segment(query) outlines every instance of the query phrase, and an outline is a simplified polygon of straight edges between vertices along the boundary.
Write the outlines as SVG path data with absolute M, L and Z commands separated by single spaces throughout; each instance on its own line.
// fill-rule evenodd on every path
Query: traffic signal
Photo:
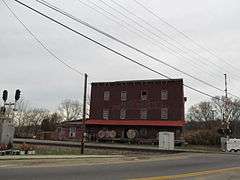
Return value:
M 6 102 L 8 98 L 8 92 L 9 91 L 5 90 L 4 89 L 2 98 L 4 102 Z
M 21 92 L 18 88 L 15 93 L 15 101 L 18 101 L 20 98 Z
M 4 106 L 0 108 L 0 114 L 3 114 L 4 115 L 6 111 L 6 108 Z
M 224 129 L 218 129 L 217 131 L 220 135 L 224 135 Z

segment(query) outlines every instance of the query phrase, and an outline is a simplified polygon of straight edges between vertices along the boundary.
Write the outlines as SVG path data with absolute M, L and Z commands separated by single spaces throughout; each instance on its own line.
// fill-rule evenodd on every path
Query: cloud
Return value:
M 17 88 L 23 89 L 24 97 L 34 105 L 53 109 L 65 98 L 82 99 L 83 79 L 77 74 L 67 69 L 56 61 L 38 45 L 16 20 L 11 16 L 6 8 L 1 3 L 0 8 L 0 17 L 4 17 L 0 32 L 2 35 L 0 39 L 0 60 L 1 68 L 0 85 L 0 90 L 7 89 L 13 91 Z M 240 26 L 237 22 L 240 14 L 239 7 L 239 1 L 233 0 L 227 3 L 223 0 L 214 0 L 192 1 L 188 0 L 176 1 L 145 1 L 143 3 L 166 20 L 177 26 L 199 42 L 216 51 L 217 54 L 234 66 L 239 67 L 240 63 L 238 60 L 240 55 L 239 49 L 240 45 L 240 38 L 239 34 Z M 163 78 L 137 66 L 110 52 L 35 14 L 11 1 L 10 4 L 17 14 L 38 37 L 55 53 L 67 62 L 81 71 L 89 73 L 91 81 L 107 81 L 137 79 Z M 139 36 L 139 32 L 132 32 L 122 26 L 111 21 L 107 18 L 83 6 L 76 1 L 72 0 L 71 1 L 51 2 L 64 9 L 76 16 L 149 53 L 177 67 L 219 87 L 223 89 L 223 75 L 226 71 L 231 79 L 231 88 L 234 93 L 239 94 L 238 87 L 238 81 L 240 77 L 236 69 L 218 60 L 205 52 L 205 53 L 172 30 L 171 30 L 138 6 L 132 1 L 118 1 L 123 5 L 133 11 L 146 20 L 184 44 L 184 45 L 205 56 L 205 60 L 200 58 L 195 55 L 187 53 L 186 56 L 195 57 L 191 59 L 176 57 L 168 53 L 160 44 L 161 40 L 148 31 L 143 30 L 152 40 L 143 39 Z M 58 19 L 76 29 L 120 51 L 125 54 L 175 78 L 179 78 L 183 77 L 186 83 L 214 95 L 222 93 L 206 86 L 168 68 L 130 50 L 78 24 L 60 16 L 36 3 L 29 1 L 23 1 Z M 187 107 L 207 97 L 186 89 L 185 91 L 188 98 Z M 123 20 L 127 21 L 135 28 L 142 29 L 128 19 L 118 15 Z M 96 0 L 96 3 L 107 9 L 106 7 Z M 160 34 L 156 30 L 150 28 L 152 32 Z M 213 65 L 217 64 L 221 69 Z

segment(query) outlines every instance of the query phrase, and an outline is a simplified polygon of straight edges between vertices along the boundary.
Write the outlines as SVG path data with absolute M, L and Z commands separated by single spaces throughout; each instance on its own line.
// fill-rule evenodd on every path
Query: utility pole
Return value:
M 86 133 L 86 106 L 87 90 L 87 80 L 88 76 L 85 72 L 84 77 L 84 90 L 83 105 L 83 110 L 82 125 L 82 132 L 81 147 L 81 154 L 84 154 L 84 145 Z
M 230 118 L 226 117 L 227 111 L 228 106 L 227 108 L 228 97 L 228 93 L 227 80 L 227 74 L 224 74 L 225 80 L 225 96 L 224 105 L 223 116 L 223 120 L 225 124 L 226 122 L 227 135 L 227 139 L 229 139 L 230 125 L 229 119 Z
M 227 74 L 224 74 L 225 80 L 225 98 L 227 99 L 228 98 L 228 94 L 227 81 Z

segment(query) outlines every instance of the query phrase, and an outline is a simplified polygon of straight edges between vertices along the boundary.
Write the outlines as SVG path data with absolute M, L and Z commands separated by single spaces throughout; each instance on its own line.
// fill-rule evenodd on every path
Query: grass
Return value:
M 199 150 L 208 151 L 217 152 L 221 151 L 220 146 L 213 146 L 199 145 L 188 145 L 184 146 L 178 148 L 180 149 L 187 149 L 192 150 L 190 149 L 195 150 Z
M 65 147 L 57 146 L 37 145 L 32 145 L 33 149 L 35 150 L 37 155 L 81 155 L 81 149 L 78 147 Z M 157 153 L 146 152 L 126 151 L 127 150 L 124 151 L 111 149 L 93 149 L 85 148 L 85 150 L 84 154 L 89 155 L 127 155 L 125 156 L 132 155 L 146 155 L 155 154 Z M 220 151 L 220 147 L 218 146 L 213 146 L 193 145 L 185 145 L 187 146 L 177 147 L 176 148 L 176 149 L 197 150 L 209 151 L 214 152 L 218 152 Z M 15 145 L 15 147 L 19 149 L 19 145 Z

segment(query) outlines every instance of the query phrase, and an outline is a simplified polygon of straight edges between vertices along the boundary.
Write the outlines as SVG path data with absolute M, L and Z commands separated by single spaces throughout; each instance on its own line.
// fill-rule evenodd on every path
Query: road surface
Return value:
M 108 180 L 129 179 L 140 180 L 144 179 L 149 180 L 178 179 L 204 179 L 208 180 L 215 179 L 221 180 L 228 179 L 240 179 L 240 155 L 224 154 L 186 154 L 176 155 L 172 158 L 160 159 L 153 159 L 146 161 L 135 162 L 133 161 L 119 163 L 115 162 L 113 163 L 84 165 L 64 166 L 66 165 L 58 166 L 59 165 L 48 167 L 10 167 L 4 166 L 0 167 L 0 179 L 7 180 Z M 174 155 L 165 155 L 169 157 Z

